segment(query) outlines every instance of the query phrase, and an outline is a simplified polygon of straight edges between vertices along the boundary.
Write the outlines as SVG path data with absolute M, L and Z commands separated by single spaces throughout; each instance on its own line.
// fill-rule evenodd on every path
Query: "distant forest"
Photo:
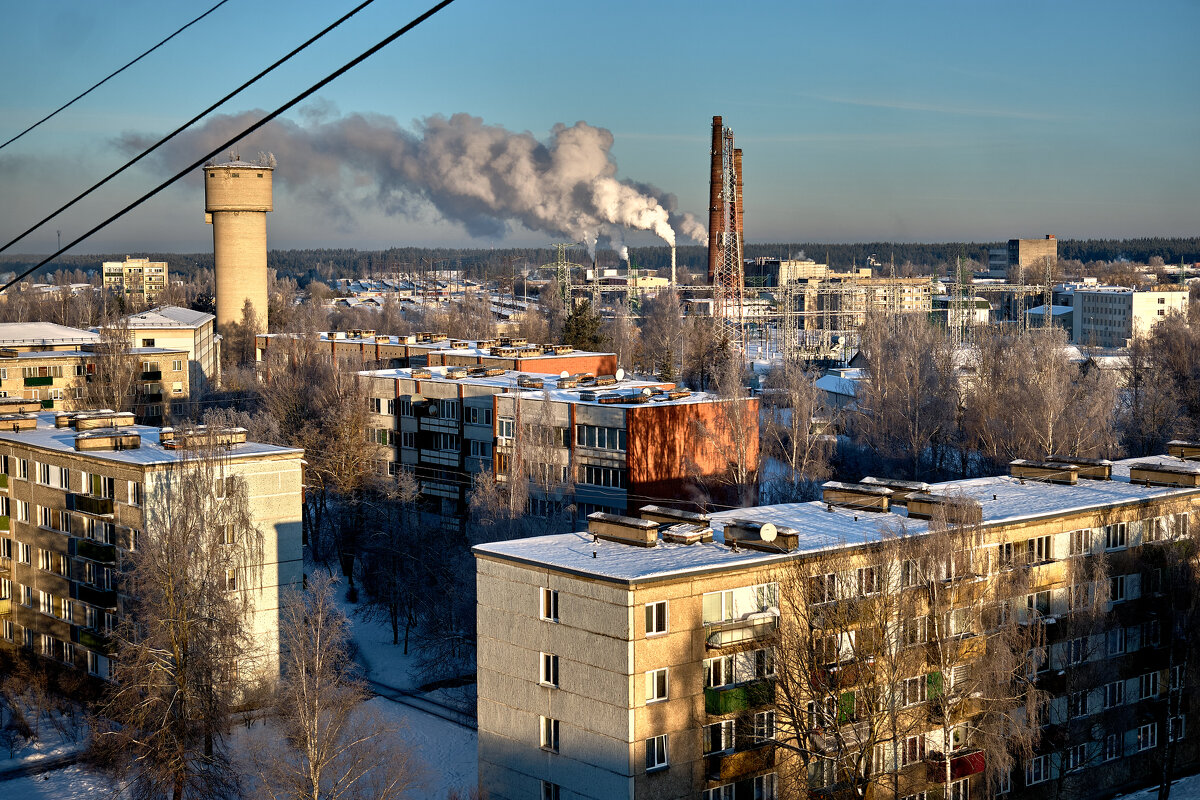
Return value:
M 302 287 L 315 280 L 328 282 L 338 278 L 367 276 L 434 266 L 462 269 L 468 277 L 478 279 L 499 278 L 515 268 L 548 264 L 557 260 L 556 251 L 550 248 L 432 248 L 404 247 L 378 251 L 347 249 L 273 250 L 268 252 L 268 265 L 280 276 L 293 277 Z M 1004 242 L 882 243 L 828 244 L 802 243 L 746 244 L 745 257 L 799 257 L 803 254 L 838 269 L 865 265 L 872 254 L 879 262 L 906 265 L 914 272 L 940 272 L 959 257 L 986 264 L 987 249 L 1002 246 Z M 1075 240 L 1059 238 L 1058 251 L 1060 260 L 1077 260 L 1083 263 L 1125 261 L 1147 264 L 1156 255 L 1167 264 L 1200 263 L 1200 237 L 1175 238 L 1153 237 L 1121 240 L 1099 239 Z M 195 279 L 213 268 L 212 252 L 190 254 L 168 253 L 143 253 L 138 255 L 168 262 L 173 277 Z M 59 270 L 96 270 L 102 261 L 123 260 L 126 254 L 65 255 L 38 272 L 41 279 Z M 632 248 L 632 261 L 643 269 L 669 268 L 670 252 L 666 246 Z M 703 246 L 682 246 L 677 249 L 677 265 L 698 274 L 707 271 L 707 247 Z M 21 271 L 41 259 L 24 254 L 0 257 L 0 271 Z M 596 252 L 599 266 L 616 266 L 617 254 L 610 249 Z M 581 264 L 591 261 L 583 247 L 568 250 L 568 260 Z

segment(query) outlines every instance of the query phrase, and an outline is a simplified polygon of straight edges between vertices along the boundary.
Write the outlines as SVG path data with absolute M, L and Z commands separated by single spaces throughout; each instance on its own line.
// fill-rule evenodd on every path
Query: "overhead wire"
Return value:
M 437 13 L 455 1 L 443 0 L 438 3 L 352 60 L 253 124 L 244 129 L 154 188 L 42 260 L 15 277 L 0 288 L 0 292 L 5 291 L 31 273 L 44 266 L 74 246 L 128 213 L 204 164 L 210 159 L 225 150 L 304 100 Z
M 127 63 L 42 118 L 32 124 L 0 145 L 0 150 L 16 141 L 39 126 L 46 122 L 70 106 L 158 49 L 187 29 L 205 18 L 230 1 L 221 0 L 200 15 L 176 30 L 165 38 Z
M 3 252 L 106 184 L 174 138 L 192 125 L 295 56 L 371 4 L 375 0 L 364 0 L 360 4 L 258 73 L 175 129 L 170 133 L 162 137 L 145 150 L 5 244 L 0 247 L 0 252 Z

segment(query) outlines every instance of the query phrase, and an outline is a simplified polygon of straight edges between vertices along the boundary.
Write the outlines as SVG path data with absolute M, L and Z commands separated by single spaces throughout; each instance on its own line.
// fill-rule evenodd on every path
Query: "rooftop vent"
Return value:
M 892 492 L 890 499 L 891 504 L 905 504 L 909 496 L 915 493 L 926 493 L 930 491 L 929 483 L 915 481 L 909 481 L 887 478 L 877 478 L 868 476 L 862 479 L 861 484 L 889 488 Z
M 159 438 L 160 444 L 167 449 L 173 449 L 215 446 L 230 448 L 247 442 L 248 432 L 244 427 L 226 427 L 216 428 L 202 425 L 191 429 L 180 430 L 170 427 L 161 428 Z
M 559 378 L 557 381 L 557 388 L 562 389 L 576 388 L 579 384 L 578 378 L 572 377 Z
M 0 430 L 16 432 L 27 430 L 36 429 L 37 425 L 37 416 L 34 414 L 11 414 L 0 414 Z
M 446 369 L 444 374 L 447 379 L 455 380 L 468 377 L 468 370 L 464 367 L 450 367 Z
M 828 480 L 822 487 L 822 500 L 826 503 L 864 511 L 888 512 L 893 490 L 884 486 L 862 483 L 846 483 Z
M 75 449 L 80 452 L 99 451 L 118 451 L 140 448 L 141 437 L 139 433 L 135 431 L 123 430 L 119 428 L 104 428 L 83 431 L 77 434 L 74 441 Z
M 655 505 L 644 505 L 639 510 L 639 515 L 644 519 L 652 520 L 661 525 L 671 525 L 682 523 L 698 526 L 707 526 L 710 518 L 705 514 Z
M 909 518 L 928 519 L 943 517 L 947 523 L 955 525 L 977 524 L 982 522 L 982 507 L 976 500 L 964 497 L 923 493 L 909 494 L 907 501 L 907 509 Z
M 482 339 L 476 342 L 476 347 L 481 350 L 490 348 L 498 344 L 498 341 L 495 339 Z
M 74 430 L 81 431 L 128 426 L 134 425 L 134 415 L 129 412 L 117 412 L 109 409 L 97 410 L 99 411 L 77 412 L 72 419 Z
M 505 374 L 506 370 L 501 368 L 489 367 L 475 367 L 468 370 L 469 377 L 493 377 Z
M 702 542 L 711 542 L 713 538 L 713 532 L 711 527 L 701 526 L 685 523 L 678 523 L 661 529 L 660 534 L 663 541 L 678 544 L 690 545 Z
M 1010 475 L 1017 478 L 1034 480 L 1071 485 L 1075 485 L 1078 481 L 1080 467 L 1072 463 L 1049 461 L 1030 461 L 1022 459 L 1010 461 Z
M 376 331 L 363 329 L 352 329 L 347 332 L 348 338 L 359 339 L 372 339 L 376 336 Z
M 411 376 L 414 380 L 425 379 L 430 379 L 434 376 L 430 370 L 422 368 L 413 368 L 411 371 Z
M 556 344 L 554 345 L 547 345 L 544 349 L 544 353 L 551 353 L 555 355 L 562 355 L 571 353 L 575 350 L 572 346 L 563 344 Z
M 1077 469 L 1078 477 L 1083 479 L 1098 480 L 1111 480 L 1113 462 L 1105 459 L 1050 456 L 1045 459 L 1046 463 L 1072 465 Z
M 392 337 L 385 335 L 375 335 L 375 344 L 390 344 Z
M 1186 460 L 1200 460 L 1200 442 L 1195 441 L 1173 440 L 1167 443 L 1167 451 L 1169 455 Z
M 519 388 L 536 389 L 543 389 L 543 379 L 533 377 L 526 375 L 519 375 L 517 378 L 517 384 Z
M 455 340 L 450 343 L 450 348 L 456 350 L 465 350 L 470 348 L 471 344 L 470 342 L 463 340 Z
M 591 386 L 596 385 L 596 378 L 594 374 L 590 373 L 577 373 L 569 377 L 576 380 L 578 385 L 583 386 Z
M 617 379 L 615 375 L 600 375 L 595 378 L 595 386 L 609 386 L 617 384 Z
M 429 336 L 429 341 L 432 343 L 439 343 L 447 341 L 449 338 L 447 334 L 441 333 L 430 333 Z
M 500 337 L 499 340 L 500 345 L 504 347 L 523 347 L 527 346 L 528 342 L 527 338 L 513 337 Z
M 510 346 L 502 345 L 490 347 L 489 354 L 495 357 L 504 357 L 509 358 L 517 356 L 519 352 L 518 349 Z
M 1130 483 L 1150 485 L 1186 487 L 1200 487 L 1200 465 L 1180 464 L 1162 464 L 1154 462 L 1140 462 L 1130 466 Z
M 658 527 L 655 521 L 628 517 L 600 512 L 594 512 L 588 515 L 588 532 L 600 539 L 644 547 L 653 547 L 657 545 Z
M 724 539 L 727 544 L 768 552 L 788 552 L 796 550 L 799 544 L 799 532 L 789 527 L 779 527 L 772 523 L 745 519 L 734 519 L 724 525 Z
M 0 398 L 0 414 L 19 414 L 36 412 L 41 410 L 41 402 L 36 400 L 30 400 L 22 398 L 10 397 Z

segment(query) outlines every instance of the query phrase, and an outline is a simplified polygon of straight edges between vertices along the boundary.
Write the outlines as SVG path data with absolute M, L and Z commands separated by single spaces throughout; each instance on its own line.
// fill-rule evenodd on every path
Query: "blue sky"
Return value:
M 556 123 L 583 122 L 612 131 L 617 177 L 654 185 L 677 196 L 681 209 L 705 217 L 710 117 L 721 113 L 745 152 L 746 233 L 749 241 L 988 240 L 1056 233 L 1060 238 L 1196 235 L 1200 199 L 1200 75 L 1194 50 L 1198 2 L 750 2 L 731 16 L 729 3 L 461 0 L 322 92 L 310 108 L 331 119 L 358 113 L 387 115 L 406 128 L 431 115 L 466 114 L 545 141 Z M 7 239 L 125 159 L 118 137 L 164 133 L 331 20 L 354 3 L 235 0 L 41 129 L 0 151 L 0 234 Z M 0 139 L 6 138 L 212 4 L 125 1 L 118 6 L 78 0 L 36 3 L 4 1 L 5 45 L 0 51 Z M 339 218 L 320 202 L 321 191 L 291 192 L 284 180 L 267 227 L 272 248 L 540 244 L 557 238 L 510 222 L 508 234 L 477 237 L 418 199 L 382 208 L 370 191 L 371 175 L 358 172 L 351 215 Z M 230 114 L 274 107 L 425 9 L 422 2 L 380 0 L 292 64 L 221 109 Z M 211 247 L 199 183 L 183 183 L 77 248 L 78 252 L 198 251 Z M 61 227 L 64 242 L 142 190 L 180 161 L 160 162 L 121 181 L 13 250 L 45 253 Z M 654 240 L 646 234 L 630 234 L 630 243 Z

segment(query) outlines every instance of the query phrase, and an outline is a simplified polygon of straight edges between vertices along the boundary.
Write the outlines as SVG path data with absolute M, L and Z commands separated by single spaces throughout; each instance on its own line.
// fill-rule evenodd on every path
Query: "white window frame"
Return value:
M 645 700 L 647 704 L 665 701 L 669 698 L 669 676 L 667 667 L 645 671 Z
M 560 720 L 544 716 L 539 716 L 539 724 L 540 746 L 545 751 L 556 753 L 560 752 L 560 737 L 561 731 Z
M 645 604 L 645 613 L 646 633 L 647 637 L 664 635 L 669 632 L 669 610 L 668 601 L 663 600 Z
M 1153 749 L 1157 747 L 1157 722 L 1152 722 L 1138 727 L 1137 732 L 1137 751 L 1142 752 Z
M 559 656 L 552 653 L 540 652 L 540 684 L 544 686 L 555 688 L 559 688 Z
M 559 591 L 546 587 L 542 587 L 540 591 L 540 597 L 539 601 L 540 605 L 539 614 L 541 620 L 557 623 L 560 621 L 559 616 Z
M 646 771 L 650 772 L 665 769 L 669 766 L 669 742 L 666 733 L 646 740 Z

